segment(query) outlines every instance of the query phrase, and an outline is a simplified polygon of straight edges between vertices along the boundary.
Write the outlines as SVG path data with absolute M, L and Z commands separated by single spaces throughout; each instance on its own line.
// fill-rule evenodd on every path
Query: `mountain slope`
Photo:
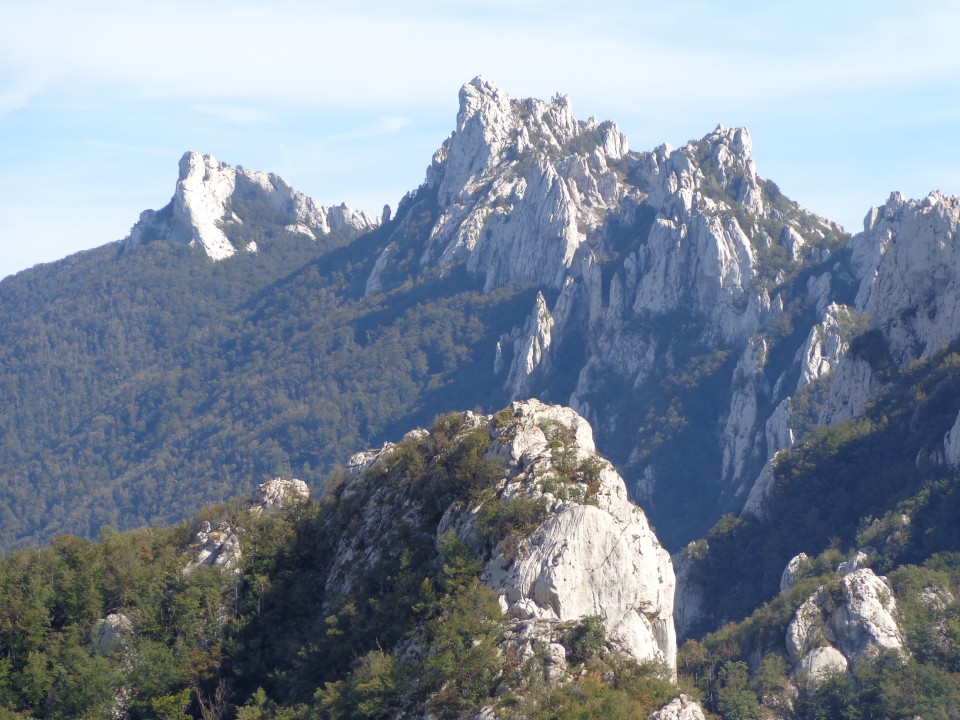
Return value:
M 633 153 L 614 123 L 576 120 L 567 98 L 517 100 L 479 77 L 464 86 L 455 131 L 436 153 L 424 179 L 381 224 L 344 207 L 322 207 L 273 175 L 230 168 L 209 157 L 186 154 L 171 204 L 143 215 L 127 241 L 22 274 L 0 284 L 0 385 L 9 404 L 0 428 L 0 507 L 7 508 L 0 546 L 36 543 L 63 529 L 92 536 L 105 523 L 123 527 L 180 517 L 201 502 L 226 498 L 282 471 L 319 485 L 338 457 L 460 407 L 491 409 L 511 399 L 534 396 L 571 405 L 595 426 L 598 445 L 623 472 L 632 496 L 642 501 L 671 550 L 705 533 L 724 511 L 763 514 L 775 458 L 812 428 L 856 414 L 887 380 L 857 357 L 889 352 L 894 366 L 933 352 L 955 332 L 952 270 L 957 202 L 935 194 L 917 203 L 896 197 L 868 216 L 866 231 L 852 241 L 840 228 L 789 201 L 773 182 L 757 174 L 747 130 L 721 128 L 680 148 Z
M 353 456 L 330 495 L 311 502 L 303 482 L 277 479 L 262 484 L 252 502 L 204 510 L 191 533 L 186 526 L 105 535 L 99 544 L 63 535 L 44 550 L 19 551 L 0 560 L 0 714 L 37 717 L 196 717 L 291 718 L 458 717 L 545 718 L 558 716 L 643 718 L 677 693 L 670 680 L 676 649 L 671 617 L 673 574 L 669 559 L 610 464 L 595 453 L 589 426 L 571 410 L 532 401 L 513 405 L 490 417 L 460 412 L 439 417 L 430 429 L 411 432 L 402 441 Z M 567 528 L 583 527 L 579 540 Z

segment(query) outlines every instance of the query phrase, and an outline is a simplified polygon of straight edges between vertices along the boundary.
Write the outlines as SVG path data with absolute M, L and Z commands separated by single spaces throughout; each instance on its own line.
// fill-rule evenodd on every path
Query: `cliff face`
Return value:
M 651 152 L 632 152 L 614 123 L 575 120 L 569 98 L 515 100 L 491 82 L 478 78 L 462 87 L 456 130 L 436 153 L 419 195 L 407 196 L 422 224 L 414 242 L 408 225 L 393 232 L 367 283 L 368 292 L 380 292 L 403 280 L 388 273 L 397 257 L 413 258 L 410 272 L 444 274 L 460 265 L 489 292 L 508 285 L 534 286 L 541 290 L 526 320 L 497 342 L 493 371 L 510 398 L 537 396 L 570 405 L 592 422 L 601 446 L 623 472 L 633 496 L 647 504 L 668 545 L 675 546 L 706 530 L 723 510 L 761 515 L 773 480 L 773 461 L 814 426 L 832 424 L 859 414 L 899 367 L 942 348 L 960 333 L 955 240 L 960 200 L 935 193 L 917 202 L 896 195 L 866 216 L 864 232 L 852 239 L 838 226 L 803 209 L 757 173 L 748 130 L 721 128 L 676 150 L 664 145 Z
M 535 286 L 541 290 L 527 321 L 499 339 L 493 371 L 513 399 L 535 395 L 571 405 L 591 421 L 606 452 L 623 469 L 633 494 L 671 517 L 666 536 L 673 543 L 706 529 L 716 516 L 716 507 L 738 510 L 762 466 L 784 441 L 766 426 L 792 388 L 777 378 L 799 372 L 797 356 L 806 337 L 775 337 L 802 305 L 817 303 L 816 313 L 825 314 L 835 291 L 809 274 L 844 243 L 842 229 L 792 203 L 757 173 L 747 130 L 721 128 L 677 150 L 664 146 L 647 153 L 629 152 L 626 138 L 612 122 L 576 121 L 568 98 L 514 100 L 490 81 L 478 78 L 463 86 L 456 130 L 436 153 L 421 190 L 405 199 L 407 215 L 419 218 L 418 234 L 408 222 L 394 229 L 368 280 L 367 293 L 383 292 L 409 276 L 396 273 L 397 258 L 411 258 L 408 272 L 444 274 L 460 265 L 489 292 L 508 285 Z M 703 500 L 682 529 L 672 530 L 678 511 L 672 494 L 683 495 L 697 482 Z M 825 372 L 833 346 L 815 348 L 819 363 L 812 372 Z M 807 308 L 803 321 L 817 321 Z M 692 407 L 706 397 L 708 408 Z

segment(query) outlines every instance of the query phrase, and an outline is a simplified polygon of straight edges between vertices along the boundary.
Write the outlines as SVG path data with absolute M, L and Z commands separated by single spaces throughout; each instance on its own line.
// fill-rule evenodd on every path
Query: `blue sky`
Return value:
M 864 214 L 895 190 L 916 198 L 934 189 L 960 195 L 960 4 L 874 2 L 590 2 L 494 0 L 325 3 L 286 1 L 263 3 L 211 0 L 155 3 L 0 0 L 0 277 L 123 237 L 144 209 L 162 207 L 173 194 L 179 156 L 191 148 L 233 165 L 275 172 L 324 204 L 346 203 L 375 213 L 421 183 L 433 152 L 454 127 L 459 86 L 480 73 L 515 97 L 569 95 L 576 116 L 615 120 L 628 136 L 632 150 L 647 150 L 667 141 L 674 146 L 709 132 L 719 123 L 750 128 L 758 171 L 803 205 L 858 232 Z

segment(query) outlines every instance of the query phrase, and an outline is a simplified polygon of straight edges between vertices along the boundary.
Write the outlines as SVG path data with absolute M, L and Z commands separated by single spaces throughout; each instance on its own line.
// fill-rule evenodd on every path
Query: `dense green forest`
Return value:
M 386 294 L 363 298 L 364 284 L 386 234 L 413 222 L 406 203 L 391 224 L 357 239 L 342 237 L 315 242 L 287 233 L 280 237 L 257 235 L 260 250 L 213 264 L 196 248 L 156 241 L 143 245 L 115 244 L 11 277 L 0 284 L 0 391 L 5 400 L 0 437 L 0 549 L 35 544 L 63 531 L 94 538 L 102 524 L 125 528 L 178 521 L 206 503 L 230 498 L 277 474 L 294 475 L 318 487 L 330 469 L 356 451 L 430 419 L 439 412 L 462 407 L 495 407 L 506 400 L 490 382 L 498 336 L 520 323 L 533 304 L 534 291 L 517 289 L 481 294 L 472 280 L 455 271 L 441 278 L 399 264 L 393 271 L 420 274 Z
M 444 508 L 458 500 L 480 504 L 503 470 L 486 458 L 488 431 L 463 431 L 463 414 L 438 417 L 428 435 L 412 435 L 398 444 L 363 479 L 371 497 L 359 496 L 335 473 L 329 494 L 274 513 L 253 512 L 239 501 L 206 508 L 191 523 L 122 533 L 104 526 L 97 541 L 60 534 L 45 548 L 15 551 L 0 560 L 0 717 L 99 718 L 121 711 L 131 718 L 218 718 L 257 719 L 384 718 L 429 711 L 436 717 L 462 717 L 490 704 L 503 719 L 643 718 L 682 691 L 724 720 L 755 720 L 777 716 L 794 720 L 954 718 L 960 710 L 960 547 L 955 534 L 957 476 L 929 474 L 873 515 L 848 523 L 801 567 L 790 590 L 744 605 L 743 618 L 683 644 L 678 655 L 679 685 L 670 684 L 665 668 L 637 663 L 606 648 L 603 626 L 590 617 L 571 624 L 563 640 L 573 680 L 558 684 L 544 681 L 543 657 L 521 664 L 497 650 L 509 626 L 494 595 L 478 580 L 483 558 L 452 534 L 437 539 L 435 529 Z M 810 593 L 839 584 L 835 567 L 863 544 L 872 545 L 870 564 L 889 578 L 905 640 L 905 652 L 875 652 L 852 668 L 815 681 L 791 668 L 784 646 L 787 625 Z M 707 539 L 699 581 L 714 579 L 719 608 L 733 614 L 733 599 L 752 588 L 736 580 L 762 574 L 755 544 L 743 552 L 736 567 L 711 564 L 732 559 L 731 544 L 752 534 L 756 542 L 779 543 L 777 530 L 726 517 Z M 359 532 L 357 505 L 373 498 L 403 508 L 406 520 L 383 537 L 367 538 L 381 555 L 342 592 L 331 591 L 328 579 L 339 541 Z M 897 404 L 922 387 L 934 397 L 957 381 L 958 356 L 947 354 L 906 369 L 903 380 L 873 408 L 895 423 Z M 244 554 L 237 568 L 201 566 L 188 573 L 192 528 L 204 521 L 235 528 Z M 863 461 L 861 442 L 883 443 L 882 430 L 855 432 L 852 423 L 819 434 L 795 453 L 813 462 L 854 465 Z M 495 543 L 529 531 L 544 519 L 544 508 L 515 501 L 496 504 L 483 522 Z M 120 642 L 106 648 L 97 640 L 98 621 L 113 612 L 129 619 Z M 935 402 L 910 418 L 918 433 L 940 431 Z M 860 492 L 870 493 L 881 468 L 887 457 L 862 476 Z M 833 453 L 813 452 L 830 434 Z M 790 477 L 781 474 L 779 494 L 790 493 Z

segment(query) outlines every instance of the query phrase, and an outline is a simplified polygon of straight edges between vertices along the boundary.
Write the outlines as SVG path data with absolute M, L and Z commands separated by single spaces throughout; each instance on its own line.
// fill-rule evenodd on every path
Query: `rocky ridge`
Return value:
M 807 428 L 857 416 L 887 381 L 882 365 L 888 356 L 893 369 L 937 351 L 960 334 L 955 247 L 960 201 L 936 192 L 917 202 L 896 195 L 866 215 L 864 231 L 852 240 L 836 225 L 801 208 L 758 174 L 747 129 L 723 127 L 676 150 L 665 145 L 647 153 L 632 152 L 615 123 L 575 120 L 569 98 L 558 94 L 550 101 L 512 99 L 491 81 L 479 77 L 462 87 L 456 130 L 436 153 L 422 189 L 435 203 L 416 258 L 420 267 L 442 273 L 460 264 L 489 291 L 507 285 L 534 285 L 542 289 L 525 323 L 500 338 L 493 368 L 511 397 L 543 396 L 570 405 L 590 421 L 606 451 L 623 470 L 633 495 L 650 503 L 655 513 L 670 503 L 667 484 L 678 486 L 677 470 L 697 479 L 699 493 L 706 475 L 714 507 L 762 516 L 777 454 L 789 450 Z M 710 418 L 692 432 L 681 391 L 644 434 L 632 408 L 651 393 L 663 393 L 664 382 L 696 385 L 715 394 Z M 410 240 L 398 231 L 387 245 L 368 282 L 368 290 L 386 288 L 384 270 Z M 881 341 L 874 357 L 864 351 L 872 332 Z
M 810 359 L 796 358 L 802 339 L 788 354 L 773 346 L 772 328 L 787 321 L 791 276 L 823 263 L 843 241 L 842 229 L 787 200 L 774 185 L 757 174 L 748 130 L 723 127 L 677 150 L 664 145 L 649 153 L 632 152 L 615 123 L 575 120 L 569 98 L 559 94 L 550 101 L 513 99 L 491 81 L 477 77 L 461 89 L 457 129 L 435 154 L 423 186 L 400 205 L 406 216 L 429 220 L 413 241 L 409 221 L 397 225 L 367 281 L 367 292 L 380 292 L 404 279 L 394 272 L 397 258 L 414 255 L 416 272 L 447 272 L 459 264 L 488 291 L 508 285 L 534 285 L 542 290 L 525 324 L 499 338 L 493 369 L 511 397 L 544 396 L 571 406 L 590 420 L 608 453 L 626 473 L 633 494 L 662 507 L 666 467 L 661 439 L 638 437 L 630 407 L 678 372 L 698 353 L 723 359 L 712 382 L 734 386 L 734 392 L 721 398 L 709 426 L 721 422 L 726 430 L 709 438 L 713 502 L 738 510 L 761 468 L 783 444 L 765 426 L 798 381 L 776 383 L 803 362 L 811 367 L 800 373 L 807 383 L 830 368 L 832 345 L 809 347 Z M 812 275 L 802 291 L 826 318 L 838 284 Z M 672 445 L 680 457 L 691 453 Z
M 811 329 L 801 357 L 801 376 L 791 397 L 785 399 L 769 422 L 786 429 L 796 421 L 791 408 L 793 397 L 818 380 L 825 388 L 825 397 L 816 414 L 815 423 L 828 426 L 860 415 L 877 393 L 892 381 L 899 369 L 918 359 L 929 357 L 960 337 L 960 298 L 956 272 L 960 258 L 957 230 L 960 223 L 960 198 L 947 197 L 936 191 L 921 200 L 906 200 L 898 193 L 893 193 L 884 205 L 873 208 L 865 217 L 864 230 L 851 241 L 849 263 L 836 266 L 810 283 L 824 303 L 829 296 L 825 289 L 854 278 L 857 293 L 845 303 L 830 302 L 819 323 Z M 744 511 L 763 516 L 765 499 L 771 487 L 772 474 L 766 467 L 751 490 Z M 768 463 L 781 451 L 790 448 L 794 436 L 781 433 L 781 439 L 768 444 Z M 948 433 L 936 457 L 956 465 L 953 435 Z
M 435 543 L 452 531 L 483 560 L 482 581 L 498 594 L 502 608 L 511 619 L 504 652 L 523 660 L 545 652 L 555 658 L 553 675 L 562 674 L 564 649 L 557 639 L 564 627 L 592 616 L 601 617 L 609 646 L 636 659 L 659 661 L 676 671 L 676 644 L 672 618 L 674 578 L 669 554 L 660 546 L 642 511 L 628 500 L 625 485 L 612 466 L 596 454 L 590 425 L 572 410 L 531 400 L 517 403 L 496 416 L 464 415 L 460 436 L 479 431 L 489 435 L 490 445 L 485 458 L 499 464 L 501 477 L 487 500 L 475 506 L 458 500 L 444 510 L 438 524 L 427 524 L 420 503 L 372 480 L 377 469 L 390 462 L 393 446 L 354 455 L 347 468 L 339 499 L 356 507 L 356 531 L 337 540 L 326 590 L 331 597 L 348 592 L 363 571 L 377 565 L 395 532 L 432 533 Z M 486 503 L 509 508 L 514 503 L 543 508 L 543 516 L 520 534 L 492 539 L 483 520 L 491 509 Z M 427 432 L 417 430 L 407 441 L 430 443 Z
M 258 224 L 267 220 L 288 232 L 315 240 L 322 236 L 337 232 L 359 233 L 374 228 L 378 221 L 362 211 L 355 211 L 343 204 L 331 207 L 323 206 L 293 188 L 278 175 L 230 167 L 211 156 L 189 151 L 179 161 L 179 177 L 174 195 L 169 205 L 159 211 L 145 210 L 126 240 L 131 243 L 142 243 L 158 239 L 199 245 L 212 260 L 222 260 L 240 251 L 254 252 L 258 249 L 256 238 L 238 238 L 238 231 L 246 224 Z M 253 217 L 257 213 L 269 217 Z

